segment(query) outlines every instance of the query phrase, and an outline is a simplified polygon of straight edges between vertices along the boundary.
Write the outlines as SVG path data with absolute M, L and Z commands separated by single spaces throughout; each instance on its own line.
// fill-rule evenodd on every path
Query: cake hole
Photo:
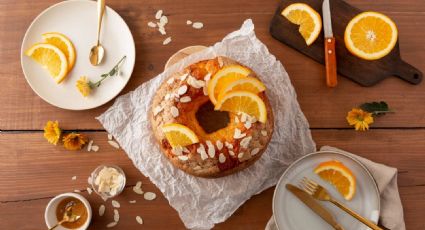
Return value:
M 220 129 L 227 127 L 230 121 L 229 113 L 224 111 L 215 111 L 214 109 L 214 105 L 208 100 L 209 101 L 200 106 L 198 110 L 195 115 L 198 122 L 205 132 L 208 134 L 212 133 Z

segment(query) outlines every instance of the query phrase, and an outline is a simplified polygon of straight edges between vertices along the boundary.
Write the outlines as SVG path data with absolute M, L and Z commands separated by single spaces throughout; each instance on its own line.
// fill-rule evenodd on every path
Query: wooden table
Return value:
M 137 52 L 136 64 L 132 78 L 121 94 L 125 94 L 161 72 L 166 61 L 173 53 L 182 48 L 194 44 L 211 45 L 220 40 L 228 33 L 239 28 L 244 19 L 252 18 L 259 38 L 267 45 L 269 49 L 284 65 L 296 90 L 301 107 L 311 125 L 311 130 L 318 147 L 328 145 L 339 147 L 370 159 L 399 169 L 398 180 L 400 193 L 403 203 L 407 229 L 425 229 L 425 82 L 415 87 L 395 78 L 385 80 L 375 87 L 364 88 L 344 78 L 340 78 L 338 88 L 330 89 L 325 86 L 324 67 L 272 38 L 268 32 L 268 26 L 278 1 L 251 0 L 247 1 L 209 0 L 187 0 L 178 2 L 169 0 L 131 0 L 111 1 L 106 3 L 118 12 L 127 22 L 134 36 Z M 107 134 L 94 118 L 106 110 L 113 102 L 99 108 L 81 112 L 58 109 L 46 103 L 34 93 L 26 82 L 20 66 L 20 47 L 25 31 L 33 19 L 44 9 L 57 2 L 52 0 L 1 0 L 0 5 L 0 131 L 0 217 L 0 229 L 44 229 L 44 209 L 49 200 L 57 194 L 78 189 L 89 199 L 96 214 L 102 201 L 99 197 L 86 191 L 88 174 L 98 165 L 104 163 L 113 163 L 122 167 L 128 176 L 128 185 L 124 192 L 117 200 L 122 202 L 121 219 L 115 229 L 133 229 L 137 226 L 135 215 L 141 215 L 146 223 L 142 227 L 146 229 L 180 229 L 184 227 L 176 212 L 153 184 L 136 169 L 123 151 L 113 149 L 107 142 Z M 425 0 L 350 0 L 349 2 L 361 9 L 379 11 L 389 15 L 398 25 L 402 57 L 420 70 L 425 72 Z M 273 187 L 253 197 L 240 208 L 225 222 L 217 225 L 217 229 L 263 229 L 271 214 Z M 43 139 L 42 128 L 47 120 L 58 120 L 64 129 L 84 132 L 100 146 L 100 151 L 96 153 L 83 151 L 75 152 L 65 151 L 63 147 L 50 145 Z M 386 100 L 396 113 L 377 119 L 369 132 L 356 132 L 346 124 L 345 118 L 347 111 L 361 103 L 374 100 Z M 157 9 L 163 9 L 170 21 L 167 30 L 174 40 L 167 46 L 162 45 L 163 38 L 157 31 L 147 28 L 147 22 L 153 19 Z M 156 192 L 159 196 L 155 201 L 147 201 L 133 193 L 131 187 L 139 180 L 143 181 L 143 190 Z M 108 201 L 106 217 L 94 216 L 91 229 L 103 229 L 112 219 L 111 205 Z M 185 25 L 187 19 L 204 22 L 204 28 L 197 32 Z M 127 204 L 130 199 L 137 199 L 137 204 Z M 71 176 L 77 176 L 77 180 L 72 181 Z

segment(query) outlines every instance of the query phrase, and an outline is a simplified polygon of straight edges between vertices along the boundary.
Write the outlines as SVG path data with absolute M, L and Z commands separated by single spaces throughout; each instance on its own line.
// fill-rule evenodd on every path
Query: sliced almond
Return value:
M 205 82 L 201 80 L 198 80 L 192 76 L 189 76 L 188 79 L 187 83 L 191 86 L 197 89 L 199 89 L 205 86 Z
M 262 130 L 261 133 L 263 136 L 267 136 L 267 131 L 266 130 Z
M 114 216 L 113 217 L 115 222 L 118 222 L 120 217 L 119 212 L 117 209 L 114 209 Z
M 226 141 L 225 142 L 225 146 L 229 149 L 233 149 L 233 145 L 230 143 Z
M 120 203 L 118 201 L 114 200 L 112 200 L 112 206 L 115 208 L 120 208 Z
M 244 152 L 240 152 L 238 155 L 239 160 L 240 159 L 243 158 L 244 154 Z
M 136 200 L 130 200 L 129 203 L 131 204 L 135 204 L 136 202 Z
M 163 45 L 167 45 L 168 44 L 172 41 L 171 37 L 167 37 L 163 42 Z
M 160 22 L 162 25 L 166 25 L 168 23 L 168 19 L 167 16 L 164 15 L 160 18 Z
M 246 135 L 247 134 L 243 133 L 242 132 L 240 129 L 236 128 L 235 129 L 234 138 L 237 139 L 239 139 L 245 137 Z
M 105 205 L 101 204 L 103 205 L 100 205 L 98 212 L 99 216 L 103 216 L 105 212 L 105 207 L 106 209 Z
M 217 139 L 216 144 L 218 150 L 222 150 L 223 146 L 223 141 L 222 143 L 219 139 L 218 141 Z
M 199 22 L 194 22 L 192 25 L 192 27 L 196 29 L 200 29 L 203 28 L 203 23 Z
M 248 136 L 248 137 L 243 138 L 240 143 L 240 146 L 243 148 L 248 148 L 250 142 L 252 138 L 252 136 Z
M 178 159 L 182 161 L 186 161 L 190 158 L 188 156 L 184 155 L 180 156 L 178 156 Z
M 187 103 L 191 101 L 191 97 L 189 96 L 185 96 L 181 98 L 180 97 L 180 102 L 185 103 Z
M 156 106 L 153 110 L 153 115 L 155 116 L 160 113 L 163 109 L 163 107 L 158 105 L 159 106 Z
M 204 160 L 208 158 L 208 156 L 206 152 L 205 148 L 203 144 L 199 144 L 201 145 L 197 148 L 197 154 L 198 152 L 201 156 L 201 159 Z
M 253 156 L 259 153 L 260 149 L 261 148 L 254 148 L 251 152 L 251 156 Z
M 90 140 L 87 146 L 87 151 L 90 152 L 93 144 L 93 140 Z
M 156 23 L 150 21 L 150 23 L 149 21 L 147 25 L 152 28 L 155 28 L 156 27 Z
M 159 20 L 162 16 L 163 14 L 163 10 L 158 10 L 155 15 L 155 18 Z
M 229 155 L 233 156 L 234 158 L 235 154 L 233 151 L 229 150 Z
M 86 188 L 89 195 L 91 195 L 93 191 L 90 187 L 88 187 Z
M 81 190 L 75 189 L 74 192 L 77 193 L 81 193 Z
M 183 148 L 179 146 L 175 146 L 177 147 L 173 147 L 171 151 L 172 151 L 173 154 L 177 156 L 181 156 L 183 152 Z
M 109 228 L 115 227 L 118 223 L 116 222 L 112 222 L 108 224 L 107 223 L 106 227 Z
M 143 222 L 143 221 L 142 217 L 138 216 L 136 216 L 136 219 L 137 223 L 141 224 L 142 226 Z
M 179 87 L 177 91 L 178 94 L 180 95 L 184 95 L 187 91 L 188 89 L 187 85 L 182 85 L 184 86 Z
M 175 118 L 179 116 L 179 109 L 178 111 L 177 107 L 173 106 L 170 108 L 171 115 Z
M 108 132 L 107 138 L 108 136 L 108 140 L 113 140 L 113 135 L 109 133 Z
M 219 161 L 220 163 L 224 163 L 226 160 L 226 158 L 224 154 L 222 153 L 220 153 L 219 156 Z
M 172 77 L 167 80 L 167 84 L 171 85 L 172 84 L 174 83 L 174 78 Z
M 76 180 L 77 178 L 77 176 L 74 176 L 70 179 L 72 180 Z
M 95 145 L 92 145 L 91 150 L 95 152 L 97 152 L 99 150 L 99 146 Z
M 148 192 L 144 193 L 144 198 L 145 200 L 149 200 L 150 201 L 155 199 L 156 198 L 156 194 L 152 192 Z
M 164 27 L 159 24 L 158 25 L 158 30 L 162 35 L 166 35 L 166 32 Z
M 120 148 L 118 143 L 114 141 L 110 140 L 107 142 L 113 147 L 117 149 L 119 149 Z
M 215 148 L 211 141 L 207 140 L 206 143 L 208 148 L 207 152 L 208 152 L 209 157 L 214 158 L 215 154 Z
M 191 25 L 193 22 L 191 20 L 187 20 L 186 23 L 187 25 Z
M 249 120 L 247 120 L 244 124 L 244 125 L 246 129 L 250 129 L 252 125 L 251 121 Z

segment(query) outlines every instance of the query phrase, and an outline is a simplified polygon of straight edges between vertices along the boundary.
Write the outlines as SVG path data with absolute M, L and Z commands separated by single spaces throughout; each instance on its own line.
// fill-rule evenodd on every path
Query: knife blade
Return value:
M 343 230 L 343 228 L 337 223 L 335 219 L 330 212 L 307 193 L 301 189 L 291 184 L 286 184 L 286 189 L 290 191 L 293 194 L 307 206 L 318 215 L 335 229 L 339 230 Z
M 330 0 L 324 0 L 322 6 L 322 13 L 324 32 L 325 59 L 326 67 L 326 82 L 328 87 L 335 87 L 337 84 L 337 67 L 336 63 L 335 42 L 335 38 L 333 35 L 331 15 L 330 6 Z

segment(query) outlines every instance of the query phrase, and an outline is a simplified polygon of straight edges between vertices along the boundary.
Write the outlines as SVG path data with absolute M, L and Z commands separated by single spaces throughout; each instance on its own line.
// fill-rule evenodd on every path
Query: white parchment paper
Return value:
M 281 63 L 271 54 L 263 43 L 256 38 L 252 21 L 248 18 L 240 29 L 229 34 L 222 41 L 207 49 L 189 56 L 169 68 L 151 80 L 143 84 L 133 91 L 116 99 L 115 103 L 107 111 L 97 118 L 108 132 L 112 134 L 131 159 L 136 167 L 154 183 L 168 200 L 171 206 L 177 210 L 186 227 L 193 229 L 210 229 L 217 223 L 225 221 L 240 206 L 252 196 L 276 184 L 280 176 L 289 164 L 300 156 L 315 150 L 315 144 L 312 139 L 308 123 L 299 107 L 295 92 L 287 73 Z M 198 178 L 187 174 L 174 167 L 161 152 L 152 132 L 148 114 L 151 101 L 157 89 L 164 80 L 174 72 L 182 69 L 188 65 L 201 60 L 214 58 L 219 55 L 231 58 L 253 69 L 265 84 L 275 117 L 275 130 L 271 141 L 265 153 L 255 164 L 244 170 L 232 175 L 216 179 L 208 179 Z

